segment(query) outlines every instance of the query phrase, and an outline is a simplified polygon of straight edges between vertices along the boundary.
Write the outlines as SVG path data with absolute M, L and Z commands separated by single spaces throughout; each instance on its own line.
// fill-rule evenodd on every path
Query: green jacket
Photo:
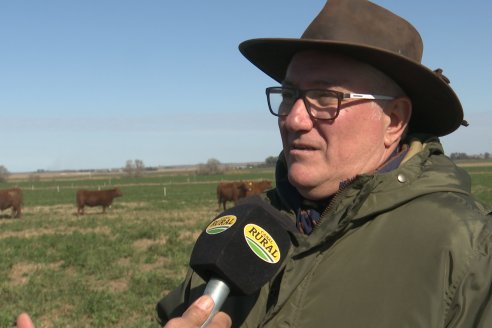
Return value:
M 311 235 L 292 234 L 293 246 L 284 265 L 275 278 L 255 295 L 229 298 L 222 309 L 231 315 L 234 327 L 492 327 L 492 220 L 488 210 L 470 195 L 470 177 L 445 156 L 437 140 L 426 144 L 425 148 L 392 172 L 360 175 L 335 196 Z M 158 303 L 157 310 L 162 323 L 182 313 L 191 302 L 202 294 L 205 283 L 190 270 L 183 284 Z M 277 188 L 264 195 L 274 206 L 295 218 L 295 214 L 288 201 L 288 195 L 279 186 L 286 182 L 286 169 L 281 158 L 277 167 Z

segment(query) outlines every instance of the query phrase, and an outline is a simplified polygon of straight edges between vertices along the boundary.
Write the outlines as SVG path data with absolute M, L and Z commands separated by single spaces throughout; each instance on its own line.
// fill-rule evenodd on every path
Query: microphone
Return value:
M 281 215 L 279 211 L 263 201 L 256 201 L 242 204 L 231 208 L 218 215 L 206 228 L 197 239 L 190 258 L 190 266 L 201 278 L 208 282 L 204 293 L 211 296 L 215 304 L 211 314 L 201 327 L 205 327 L 211 319 L 220 309 L 229 294 L 236 295 L 250 295 L 257 291 L 275 275 L 286 257 L 291 244 L 289 234 L 284 226 L 286 217 Z

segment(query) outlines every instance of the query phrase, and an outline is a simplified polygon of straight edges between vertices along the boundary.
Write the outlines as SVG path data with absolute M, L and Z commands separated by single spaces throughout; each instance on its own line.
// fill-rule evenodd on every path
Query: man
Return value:
M 299 233 L 292 233 L 292 246 L 288 259 L 275 277 L 255 295 L 230 297 L 214 320 L 215 327 L 470 327 L 492 327 L 492 228 L 490 210 L 471 197 L 469 176 L 446 157 L 437 138 L 455 131 L 463 121 L 462 105 L 440 70 L 433 71 L 421 65 L 422 41 L 414 27 L 398 16 L 366 0 L 330 0 L 299 39 L 254 39 L 241 43 L 240 50 L 247 59 L 282 85 L 266 89 L 270 113 L 277 116 L 283 147 L 276 169 L 276 189 L 266 192 L 264 199 L 289 216 Z M 158 303 L 157 310 L 161 322 L 173 327 L 198 327 L 204 322 L 211 308 L 211 299 L 205 296 L 192 303 L 203 293 L 204 283 L 191 269 L 182 285 Z
M 292 224 L 299 232 L 293 234 L 290 256 L 275 277 L 255 295 L 230 297 L 207 327 L 492 327 L 492 235 L 491 212 L 470 195 L 470 177 L 446 158 L 437 137 L 452 133 L 462 123 L 463 115 L 460 103 L 440 70 L 432 71 L 421 65 L 422 44 L 419 34 L 408 22 L 380 7 L 365 0 L 330 0 L 299 39 L 259 39 L 246 41 L 240 45 L 241 52 L 254 64 L 283 85 L 267 89 L 269 111 L 277 117 L 284 148 L 276 168 L 276 189 L 267 192 L 264 199 L 292 218 Z M 159 319 L 169 327 L 201 327 L 214 305 L 209 296 L 203 296 L 204 282 L 191 270 L 181 287 L 159 302 L 157 308 Z M 18 317 L 18 327 L 33 327 L 26 313 Z

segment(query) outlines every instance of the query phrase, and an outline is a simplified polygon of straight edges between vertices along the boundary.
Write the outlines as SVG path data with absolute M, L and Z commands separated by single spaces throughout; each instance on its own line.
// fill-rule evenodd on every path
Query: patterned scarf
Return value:
M 297 215 L 296 222 L 296 226 L 299 232 L 307 235 L 311 234 L 314 228 L 319 222 L 321 216 L 319 211 L 314 209 L 302 209 L 300 208 Z

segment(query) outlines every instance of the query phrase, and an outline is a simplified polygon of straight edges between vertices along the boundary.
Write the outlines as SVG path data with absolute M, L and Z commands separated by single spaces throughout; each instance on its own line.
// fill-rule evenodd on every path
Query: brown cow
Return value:
M 108 208 L 112 203 L 114 198 L 122 196 L 122 193 L 119 188 L 112 188 L 114 189 L 102 190 L 83 190 L 85 189 L 78 190 L 76 194 L 77 212 L 78 215 L 84 215 L 84 206 L 94 207 L 97 206 L 102 206 L 104 214 L 107 206 Z
M 246 182 L 240 181 L 234 182 L 220 182 L 217 187 L 218 210 L 220 211 L 221 205 L 222 204 L 224 210 L 226 210 L 226 201 L 233 201 L 235 205 L 238 199 L 246 197 L 246 195 L 249 190 Z
M 272 182 L 268 180 L 262 180 L 260 181 L 248 181 L 247 184 L 249 188 L 247 189 L 249 189 L 246 196 L 250 196 L 261 193 L 268 189 L 272 188 Z
M 23 204 L 23 196 L 21 188 L 11 188 L 9 189 L 4 189 L 0 190 L 0 212 L 11 207 L 12 211 L 11 218 L 21 218 L 21 208 Z

